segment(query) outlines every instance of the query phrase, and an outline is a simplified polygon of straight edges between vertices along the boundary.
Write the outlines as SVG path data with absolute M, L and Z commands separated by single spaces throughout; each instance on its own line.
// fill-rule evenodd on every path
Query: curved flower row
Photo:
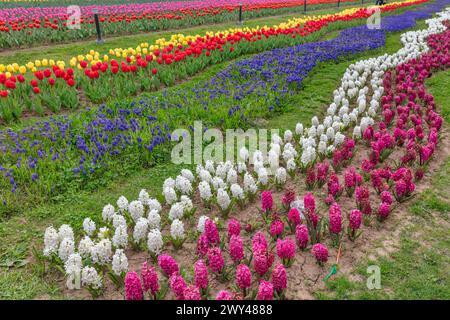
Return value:
M 88 217 L 83 223 L 84 237 L 80 242 L 76 253 L 74 233 L 69 225 L 63 225 L 57 230 L 52 227 L 46 229 L 44 255 L 51 264 L 64 265 L 69 285 L 76 274 L 81 274 L 82 283 L 94 296 L 101 295 L 106 273 L 119 289 L 124 283 L 126 299 L 163 298 L 167 295 L 162 288 L 166 282 L 170 290 L 169 297 L 190 300 L 199 300 L 208 296 L 216 289 L 210 284 L 213 278 L 228 284 L 226 290 L 215 292 L 216 298 L 221 300 L 254 298 L 264 300 L 284 297 L 288 285 L 287 270 L 294 262 L 297 251 L 309 250 L 320 265 L 326 263 L 329 255 L 326 241 L 337 247 L 343 239 L 345 225 L 349 240 L 354 241 L 361 233 L 362 221 L 367 227 L 375 215 L 381 222 L 388 217 L 394 207 L 394 198 L 400 202 L 408 198 L 415 189 L 414 179 L 421 180 L 423 168 L 436 150 L 442 119 L 438 114 L 432 96 L 425 92 L 424 81 L 433 70 L 450 68 L 448 21 L 450 17 L 450 8 L 428 21 L 428 29 L 404 33 L 402 39 L 403 47 L 397 53 L 363 61 L 349 67 L 334 97 L 345 97 L 332 103 L 338 107 L 346 97 L 358 108 L 363 98 L 356 101 L 355 87 L 365 94 L 366 82 L 361 80 L 360 76 L 369 78 L 374 92 L 371 102 L 371 120 L 356 141 L 348 138 L 331 154 L 333 170 L 323 157 L 310 161 L 302 170 L 297 168 L 300 152 L 305 152 L 304 141 L 316 137 L 308 135 L 313 127 L 316 131 L 320 125 L 315 119 L 306 136 L 300 129 L 294 134 L 287 129 L 283 139 L 274 134 L 267 162 L 259 150 L 251 156 L 245 148 L 240 150 L 241 161 L 235 165 L 229 162 L 216 164 L 209 162 L 198 166 L 195 174 L 185 168 L 176 179 L 168 178 L 163 185 L 164 206 L 142 189 L 137 200 L 130 202 L 122 196 L 117 202 L 118 211 L 110 204 L 103 209 L 101 229 Z M 166 252 L 169 241 L 176 250 L 186 241 L 197 240 L 193 277 L 188 277 L 174 258 Z M 282 208 L 276 208 L 272 192 L 266 190 L 274 186 L 283 189 L 290 172 L 294 177 L 299 171 L 306 172 L 306 184 L 311 191 L 299 198 L 292 189 L 285 190 L 281 200 Z M 226 221 L 234 208 L 249 206 L 258 194 L 262 189 L 259 217 L 244 225 L 234 217 L 228 220 L 226 228 L 214 213 L 219 213 Z M 130 271 L 124 249 L 130 240 L 136 248 L 147 249 L 158 268 L 146 262 L 142 265 L 140 277 L 136 272 Z M 356 143 L 369 145 L 369 157 L 360 163 L 361 171 L 350 165 Z M 401 155 L 401 166 L 393 171 L 389 165 L 397 160 L 392 156 L 394 149 Z M 354 199 L 353 209 L 339 201 L 345 190 L 346 196 Z M 329 207 L 327 217 L 322 216 L 318 201 L 321 197 Z M 200 216 L 195 230 L 186 230 L 185 224 L 192 225 L 192 216 Z M 374 215 L 371 199 L 377 196 L 381 201 Z M 274 169 L 274 178 L 269 180 L 268 169 Z M 208 215 L 202 215 L 193 208 L 201 208 L 203 214 L 211 210 Z M 324 195 L 317 193 L 324 185 L 326 190 Z M 382 103 L 380 112 L 373 101 Z M 245 241 L 251 241 L 251 249 L 244 245 Z M 169 233 L 168 239 L 161 235 L 165 232 Z M 236 283 L 234 287 L 228 283 L 232 280 Z M 193 204 L 202 203 L 202 207 Z
M 102 103 L 111 95 L 120 98 L 143 91 L 159 88 L 161 83 L 171 85 L 178 79 L 183 79 L 203 69 L 208 65 L 235 58 L 241 55 L 295 44 L 302 38 L 317 32 L 331 23 L 342 21 L 352 21 L 369 17 L 373 13 L 365 8 L 347 9 L 337 14 L 294 19 L 275 27 L 229 30 L 203 36 L 193 36 L 175 35 L 168 41 L 161 39 L 153 47 L 146 44 L 130 50 L 116 49 L 111 51 L 112 55 L 101 55 L 93 50 L 86 56 L 80 55 L 71 59 L 69 63 L 48 59 L 38 60 L 22 65 L 15 63 L 6 66 L 0 65 L 0 115 L 4 120 L 9 121 L 20 117 L 24 107 L 33 112 L 41 113 L 45 108 L 57 113 L 62 107 L 72 109 L 78 107 L 79 90 L 93 103 Z M 428 0 L 409 0 L 382 6 L 381 11 L 390 11 L 407 6 L 423 3 Z M 100 90 L 104 86 L 111 87 L 111 92 Z
M 160 153 L 157 149 L 164 148 L 170 138 L 169 132 L 174 128 L 191 124 L 191 119 L 202 119 L 205 123 L 226 128 L 247 125 L 247 121 L 254 113 L 263 116 L 279 109 L 284 97 L 293 91 L 317 62 L 337 58 L 343 55 L 360 52 L 383 45 L 384 41 L 383 31 L 355 28 L 342 32 L 336 39 L 317 43 L 300 45 L 290 48 L 272 51 L 268 54 L 262 54 L 234 64 L 205 83 L 201 83 L 190 90 L 172 91 L 137 102 L 102 107 L 97 111 L 78 114 L 74 117 L 54 118 L 20 130 L 5 130 L 0 137 L 0 147 L 3 159 L 1 168 L 4 178 L 2 182 L 5 191 L 1 197 L 6 209 L 15 205 L 16 194 L 20 196 L 24 189 L 34 193 L 47 195 L 59 191 L 67 183 L 82 183 L 92 180 L 126 156 L 127 162 L 137 166 L 148 165 Z M 407 17 L 409 13 L 404 13 L 392 24 L 383 23 L 383 28 L 388 31 L 392 25 L 402 25 L 406 28 L 411 26 Z M 438 7 L 431 5 L 419 10 L 427 15 L 430 8 L 436 11 Z M 341 120 L 332 122 L 348 124 L 348 116 Z M 182 119 L 187 122 L 175 123 L 175 119 Z M 318 138 L 324 133 L 319 126 Z M 248 73 L 250 68 L 261 73 Z M 337 133 L 337 140 L 342 139 L 342 135 Z M 106 84 L 100 88 L 106 92 Z M 6 192 L 9 184 L 11 193 Z M 272 95 L 267 95 L 269 89 Z
M 6 208 L 16 205 L 16 195 L 22 195 L 23 190 L 38 194 L 52 194 L 63 188 L 69 180 L 70 184 L 90 181 L 111 168 L 126 155 L 127 162 L 137 166 L 148 165 L 160 153 L 157 149 L 164 148 L 170 138 L 169 131 L 177 127 L 190 125 L 193 119 L 202 119 L 208 125 L 226 127 L 246 126 L 254 113 L 264 116 L 280 109 L 284 98 L 297 89 L 306 75 L 319 61 L 334 60 L 341 56 L 376 48 L 384 44 L 384 31 L 355 28 L 342 32 L 336 39 L 271 51 L 236 63 L 206 82 L 202 82 L 191 89 L 170 91 L 131 103 L 117 104 L 67 117 L 53 118 L 19 130 L 6 130 L 1 132 L 0 145 L 3 177 L 1 181 L 5 191 L 1 196 Z M 383 29 L 389 31 L 392 25 L 410 27 L 413 20 L 406 19 L 409 13 L 405 13 L 392 23 L 383 23 Z M 421 9 L 422 14 L 429 15 L 429 9 L 438 9 L 434 5 Z M 108 94 L 108 84 L 104 83 L 98 90 Z M 322 134 L 319 127 L 318 139 Z M 9 184 L 11 192 L 6 192 Z

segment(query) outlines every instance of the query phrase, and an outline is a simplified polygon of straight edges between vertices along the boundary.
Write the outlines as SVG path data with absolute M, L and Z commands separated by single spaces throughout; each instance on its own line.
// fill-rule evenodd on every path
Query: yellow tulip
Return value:
M 12 75 L 11 72 L 6 72 L 5 75 L 8 80 L 11 76 Z
M 14 67 L 13 69 L 12 65 L 8 64 L 10 65 L 7 65 L 7 68 L 6 68 L 8 72 L 13 72 L 14 71 Z
M 4 64 L 0 64 L 0 72 L 4 73 L 3 72 L 7 69 L 6 68 Z
M 49 60 L 49 65 L 52 66 L 56 65 L 55 64 L 55 61 L 52 59 Z
M 45 68 L 48 64 L 48 60 L 47 59 L 43 59 L 42 62 L 42 64 Z
M 39 60 L 35 60 L 35 65 L 36 67 L 40 67 L 41 65 L 41 61 Z
M 26 67 L 25 66 L 21 66 L 19 67 L 19 71 L 21 74 L 25 74 L 27 71 Z

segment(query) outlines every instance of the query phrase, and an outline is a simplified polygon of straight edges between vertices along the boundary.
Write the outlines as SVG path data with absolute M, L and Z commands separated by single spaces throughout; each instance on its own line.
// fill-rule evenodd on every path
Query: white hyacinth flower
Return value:
M 145 189 L 141 189 L 140 193 L 139 194 L 138 199 L 142 204 L 146 205 L 150 199 L 150 197 L 148 193 Z
M 149 228 L 152 229 L 160 229 L 161 219 L 161 218 L 157 210 L 155 209 L 154 209 L 150 211 L 147 220 L 148 220 Z
M 89 236 L 92 236 L 96 229 L 96 225 L 94 221 L 93 220 L 89 218 L 85 218 L 83 222 L 83 229 L 85 233 Z
M 74 253 L 74 247 L 75 245 L 73 240 L 69 238 L 64 238 L 61 242 L 59 246 L 58 253 L 59 258 L 64 262 L 67 260 L 70 255 Z
M 193 189 L 191 182 L 186 178 L 183 176 L 180 175 L 176 177 L 175 184 L 176 189 L 182 193 L 182 194 L 187 195 L 192 193 Z
M 115 212 L 114 206 L 113 206 L 110 204 L 109 204 L 105 206 L 102 211 L 102 217 L 103 221 L 107 223 L 111 221 L 113 216 L 114 216 Z
M 119 214 L 115 214 L 112 219 L 113 225 L 114 228 L 118 228 L 120 226 L 124 226 L 126 229 L 127 225 L 126 221 L 124 217 L 125 216 L 123 216 Z
M 128 244 L 128 236 L 126 227 L 122 225 L 119 225 L 115 230 L 112 240 L 113 245 L 117 248 L 126 248 L 126 247 Z
M 164 189 L 163 193 L 166 201 L 169 205 L 177 201 L 177 196 L 175 191 L 172 187 L 168 187 Z
M 229 206 L 231 202 L 231 200 L 228 194 L 224 189 L 220 188 L 217 191 L 217 202 L 221 209 L 224 210 L 228 209 Z
M 111 261 L 112 253 L 112 248 L 111 241 L 108 239 L 104 239 L 93 246 L 91 253 L 92 262 L 96 264 L 102 265 L 106 265 L 107 264 Z
M 303 135 L 303 124 L 301 123 L 297 123 L 296 126 L 295 131 L 297 135 Z
M 182 221 L 178 219 L 176 219 L 172 222 L 170 230 L 171 236 L 174 239 L 184 239 L 185 235 L 184 230 L 184 226 Z
M 151 229 L 149 233 L 147 239 L 147 247 L 148 249 L 152 254 L 159 255 L 162 249 L 163 245 L 163 240 L 161 232 L 157 229 Z
M 190 170 L 186 169 L 182 169 L 181 171 L 181 175 L 185 178 L 187 179 L 192 183 L 194 182 L 195 178 L 193 174 Z
M 98 232 L 98 235 L 97 235 L 99 239 L 104 239 L 108 238 L 109 232 L 109 228 L 107 227 L 101 227 Z
M 121 195 L 117 201 L 117 205 L 119 209 L 119 211 L 123 212 L 124 211 L 128 209 L 128 203 L 129 205 L 127 198 Z
M 170 178 L 166 178 L 163 184 L 163 189 L 168 188 L 175 188 L 175 180 L 173 178 L 169 177 Z
M 43 252 L 44 256 L 48 257 L 53 254 L 56 254 L 58 250 L 59 244 L 59 237 L 58 233 L 53 226 L 51 226 L 46 228 L 44 236 L 44 248 Z
M 64 267 L 66 275 L 73 274 L 78 274 L 81 272 L 82 266 L 82 257 L 77 253 L 72 253 L 67 259 L 64 264 Z
M 245 192 L 252 194 L 256 193 L 257 189 L 257 186 L 253 177 L 249 173 L 245 173 L 244 178 L 244 188 Z
M 94 245 L 94 243 L 89 236 L 85 236 L 82 240 L 80 240 L 78 247 L 78 251 L 83 258 L 87 258 L 91 256 L 92 249 Z
M 65 224 L 62 224 L 58 230 L 58 233 L 59 241 L 61 241 L 66 238 L 68 238 L 72 240 L 74 240 L 74 234 L 73 230 L 69 225 Z
M 148 231 L 149 222 L 148 221 L 146 218 L 139 218 L 139 219 L 136 224 L 133 231 L 133 239 L 135 243 L 139 243 L 144 239 L 146 238 Z
M 127 272 L 129 267 L 128 260 L 123 250 L 124 249 L 117 249 L 113 256 L 112 261 L 112 270 L 117 276 L 121 276 L 122 274 Z
M 199 194 L 200 194 L 200 198 L 205 201 L 210 201 L 212 197 L 211 187 L 210 187 L 209 183 L 205 181 L 201 181 L 198 186 Z
M 101 277 L 98 273 L 95 268 L 87 266 L 82 269 L 81 277 L 81 281 L 82 285 L 86 287 L 90 287 L 94 289 L 99 289 L 103 286 Z
M 267 169 L 263 167 L 262 167 L 257 171 L 258 177 L 258 182 L 263 185 L 266 185 L 268 182 L 269 181 Z
M 236 183 L 231 185 L 230 190 L 233 198 L 235 198 L 239 200 L 243 200 L 245 197 L 244 192 L 240 185 Z
M 175 202 L 171 207 L 169 213 L 169 219 L 172 220 L 176 219 L 180 219 L 183 217 L 184 213 L 184 207 L 182 203 L 180 202 Z
M 286 183 L 287 175 L 286 169 L 282 167 L 281 167 L 276 170 L 275 177 L 276 183 L 280 184 L 284 184 Z
M 144 207 L 142 203 L 138 200 L 137 200 L 130 202 L 128 209 L 130 215 L 135 222 L 139 220 L 144 214 Z
M 149 207 L 149 211 L 156 210 L 158 214 L 161 211 L 162 207 L 160 203 L 157 199 L 149 199 L 147 203 L 148 207 Z

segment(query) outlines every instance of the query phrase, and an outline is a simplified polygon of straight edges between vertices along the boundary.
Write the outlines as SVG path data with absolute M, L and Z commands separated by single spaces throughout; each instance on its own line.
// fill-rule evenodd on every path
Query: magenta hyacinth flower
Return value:
M 196 252 L 197 250 L 197 255 L 201 258 L 205 256 L 206 255 L 209 248 L 209 241 L 206 235 L 205 234 L 201 234 L 198 239 L 197 242 L 197 247 Z
M 289 266 L 295 256 L 296 250 L 296 245 L 294 240 L 287 238 L 285 239 L 278 239 L 276 244 L 276 248 L 278 257 L 282 260 L 285 266 Z
M 269 191 L 263 191 L 261 195 L 261 206 L 263 211 L 268 212 L 272 210 L 273 206 L 273 200 L 272 193 Z
M 241 290 L 245 292 L 246 290 L 250 288 L 251 284 L 252 277 L 251 272 L 248 266 L 244 264 L 241 264 L 237 266 L 236 271 L 236 284 Z
M 330 206 L 329 213 L 329 223 L 330 233 L 337 234 L 341 233 L 342 227 L 342 220 L 341 211 L 339 205 L 335 202 Z
M 234 218 L 231 218 L 228 223 L 227 232 L 228 238 L 231 238 L 232 235 L 240 235 L 241 230 L 241 226 L 238 220 Z
M 296 208 L 291 208 L 289 211 L 288 215 L 288 219 L 291 224 L 295 226 L 299 224 L 301 222 L 300 213 L 298 209 Z
M 192 285 L 188 285 L 184 290 L 183 297 L 184 295 L 184 300 L 198 301 L 202 299 L 201 298 L 200 289 L 197 287 Z
M 170 288 L 175 295 L 178 300 L 184 300 L 184 292 L 187 287 L 187 285 L 185 281 L 182 276 L 177 273 L 173 273 L 169 279 L 169 284 Z
M 218 230 L 216 225 L 212 219 L 207 219 L 205 222 L 205 234 L 210 244 L 219 244 L 220 242 L 220 238 Z
M 378 210 L 377 214 L 380 220 L 384 220 L 385 219 L 389 216 L 390 210 L 390 205 L 388 203 L 382 202 Z
M 297 243 L 300 249 L 303 250 L 307 247 L 309 236 L 308 230 L 306 225 L 302 225 L 300 224 L 298 225 L 297 225 L 295 234 Z
M 158 275 L 155 268 L 152 266 L 148 266 L 147 262 L 144 262 L 142 266 L 141 273 L 142 283 L 143 281 L 144 292 L 148 292 L 150 290 L 151 295 L 155 295 L 159 290 L 160 286 L 159 285 Z
M 304 206 L 306 211 L 310 214 L 315 212 L 316 208 L 316 204 L 314 196 L 311 192 L 308 192 L 304 197 Z
M 208 270 L 206 265 L 203 260 L 198 260 L 194 265 L 194 282 L 197 287 L 201 289 L 207 289 L 209 283 L 208 276 Z
M 282 236 L 284 229 L 284 225 L 281 219 L 277 219 L 273 221 L 270 226 L 270 233 L 273 238 L 276 238 Z
M 355 209 L 350 212 L 349 219 L 349 225 L 352 230 L 356 230 L 360 228 L 362 219 L 362 214 L 360 210 Z
M 178 265 L 174 258 L 173 258 L 169 255 L 165 254 L 161 254 L 163 255 L 158 256 L 158 264 L 159 266 L 163 271 L 166 276 L 169 277 L 174 273 L 178 273 L 179 269 Z
M 244 247 L 242 238 L 238 235 L 232 235 L 230 239 L 229 246 L 229 252 L 232 259 L 235 263 L 239 263 L 244 257 Z
M 391 193 L 388 191 L 383 191 L 380 196 L 381 196 L 382 203 L 383 202 L 388 204 L 392 204 L 393 203 L 393 199 Z
M 215 247 L 208 249 L 208 254 L 207 254 L 209 266 L 214 273 L 221 273 L 224 267 L 224 261 L 220 248 L 216 247 Z
M 328 258 L 328 250 L 326 246 L 320 243 L 315 243 L 312 248 L 312 252 L 315 257 L 317 262 L 320 264 L 327 262 Z
M 260 251 L 266 252 L 268 247 L 267 241 L 263 233 L 259 231 L 253 236 L 252 241 L 252 249 L 253 253 Z
M 274 288 L 273 284 L 270 282 L 263 280 L 262 279 L 259 285 L 256 300 L 273 300 Z
M 272 273 L 272 280 L 273 288 L 279 293 L 283 292 L 287 287 L 287 275 L 285 267 L 281 264 L 277 264 L 273 270 Z
M 253 256 L 253 264 L 255 272 L 261 277 L 265 275 L 269 269 L 270 268 L 269 259 L 268 255 L 266 253 L 262 252 L 255 252 Z
M 223 290 L 222 290 L 217 294 L 216 299 L 217 300 L 234 300 L 233 293 L 232 295 L 229 291 Z
M 126 300 L 143 300 L 143 291 L 142 287 L 141 282 L 137 273 L 133 271 L 132 272 L 128 272 L 125 277 L 124 284 L 125 282 L 125 296 Z

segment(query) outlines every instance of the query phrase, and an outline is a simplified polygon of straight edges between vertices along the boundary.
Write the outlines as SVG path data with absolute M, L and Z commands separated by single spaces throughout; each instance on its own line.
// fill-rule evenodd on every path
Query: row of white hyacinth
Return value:
M 333 103 L 328 107 L 327 115 L 321 124 L 317 116 L 312 118 L 312 125 L 305 129 L 301 123 L 297 124 L 294 132 L 286 129 L 283 138 L 273 134 L 270 149 L 266 156 L 260 150 L 250 154 L 246 148 L 242 148 L 239 153 L 239 161 L 235 164 L 229 161 L 216 164 L 209 160 L 203 165 L 198 165 L 194 173 L 187 169 L 182 169 L 179 177 L 166 179 L 163 185 L 162 194 L 165 201 L 164 206 L 156 199 L 150 197 L 146 190 L 141 190 L 138 199 L 130 202 L 123 195 L 116 201 L 117 208 L 110 204 L 105 206 L 102 213 L 102 226 L 97 226 L 91 218 L 86 218 L 83 223 L 84 235 L 76 247 L 74 233 L 70 225 L 63 225 L 57 230 L 51 226 L 45 230 L 43 255 L 50 261 L 64 266 L 67 277 L 67 286 L 72 289 L 74 277 L 81 273 L 81 284 L 90 289 L 96 290 L 102 288 L 104 281 L 102 271 L 107 270 L 117 276 L 123 276 L 128 269 L 128 260 L 124 251 L 130 243 L 136 248 L 145 248 L 154 257 L 164 250 L 165 243 L 162 232 L 165 221 L 170 225 L 170 237 L 173 244 L 181 243 L 187 237 L 183 220 L 194 213 L 193 196 L 197 192 L 205 207 L 215 206 L 225 217 L 235 204 L 242 205 L 257 194 L 258 190 L 268 188 L 271 183 L 281 186 L 285 184 L 289 173 L 293 173 L 297 168 L 304 168 L 314 163 L 319 155 L 330 155 L 336 146 L 340 145 L 345 139 L 345 132 L 353 132 L 353 138 L 358 139 L 366 127 L 374 123 L 373 119 L 379 110 L 383 87 L 382 79 L 385 71 L 420 55 L 428 50 L 426 43 L 427 36 L 445 31 L 444 21 L 450 19 L 450 8 L 427 21 L 427 30 L 405 32 L 401 37 L 404 47 L 394 54 L 363 60 L 349 66 L 344 74 L 340 87 L 334 91 Z M 202 233 L 207 216 L 199 217 L 196 231 Z M 302 199 L 298 199 L 293 204 L 302 210 Z M 368 96 L 368 92 L 373 92 L 372 97 Z M 350 111 L 351 104 L 356 106 Z

